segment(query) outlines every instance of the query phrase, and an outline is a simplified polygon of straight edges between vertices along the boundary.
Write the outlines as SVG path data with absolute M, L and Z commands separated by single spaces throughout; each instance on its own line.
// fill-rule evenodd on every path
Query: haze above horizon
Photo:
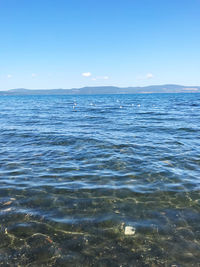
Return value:
M 111 0 L 107 1 L 79 0 L 70 1 L 66 0 L 42 0 L 19 1 L 13 0 L 1 0 L 0 5 L 0 29 L 1 33 L 0 52 L 0 90 L 6 90 L 17 88 L 51 89 L 56 88 L 78 88 L 86 86 L 116 86 L 120 87 L 137 86 L 147 86 L 151 84 L 181 84 L 193 86 L 200 85 L 200 55 L 199 51 L 200 41 L 200 19 L 199 15 L 200 5 L 200 0 L 187 1 L 171 0 L 166 1 L 150 0 Z

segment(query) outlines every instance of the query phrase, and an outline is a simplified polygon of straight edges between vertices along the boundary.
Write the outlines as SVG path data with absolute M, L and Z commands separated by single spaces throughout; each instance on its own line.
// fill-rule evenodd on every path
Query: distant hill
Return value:
M 161 93 L 200 93 L 200 86 L 185 86 L 179 85 L 170 84 L 166 85 L 154 85 L 143 87 L 116 87 L 112 86 L 90 87 L 77 88 L 69 89 L 40 89 L 42 90 L 36 89 L 38 90 L 19 88 L 6 91 L 0 91 L 0 95 L 85 95 L 108 94 L 138 94 Z

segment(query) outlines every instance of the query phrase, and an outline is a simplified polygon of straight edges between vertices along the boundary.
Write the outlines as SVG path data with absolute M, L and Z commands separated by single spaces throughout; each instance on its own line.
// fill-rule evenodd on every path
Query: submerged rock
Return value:
M 134 227 L 130 226 L 126 226 L 125 229 L 124 234 L 127 235 L 134 235 L 136 230 Z

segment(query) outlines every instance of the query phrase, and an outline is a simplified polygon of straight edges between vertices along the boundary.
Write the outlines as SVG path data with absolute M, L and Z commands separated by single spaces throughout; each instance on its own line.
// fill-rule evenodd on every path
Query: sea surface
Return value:
M 0 96 L 0 266 L 93 266 L 97 267 L 162 266 L 200 266 L 200 94 L 143 94 L 137 95 L 56 96 Z

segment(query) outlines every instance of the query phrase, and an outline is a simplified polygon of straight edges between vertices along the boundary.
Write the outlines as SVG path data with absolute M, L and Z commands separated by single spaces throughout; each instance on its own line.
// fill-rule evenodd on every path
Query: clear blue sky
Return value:
M 189 85 L 200 85 L 200 0 L 0 0 L 0 90 L 15 88 L 69 88 L 87 86 L 111 85 L 122 86 L 136 86 L 141 85 L 173 83 Z

